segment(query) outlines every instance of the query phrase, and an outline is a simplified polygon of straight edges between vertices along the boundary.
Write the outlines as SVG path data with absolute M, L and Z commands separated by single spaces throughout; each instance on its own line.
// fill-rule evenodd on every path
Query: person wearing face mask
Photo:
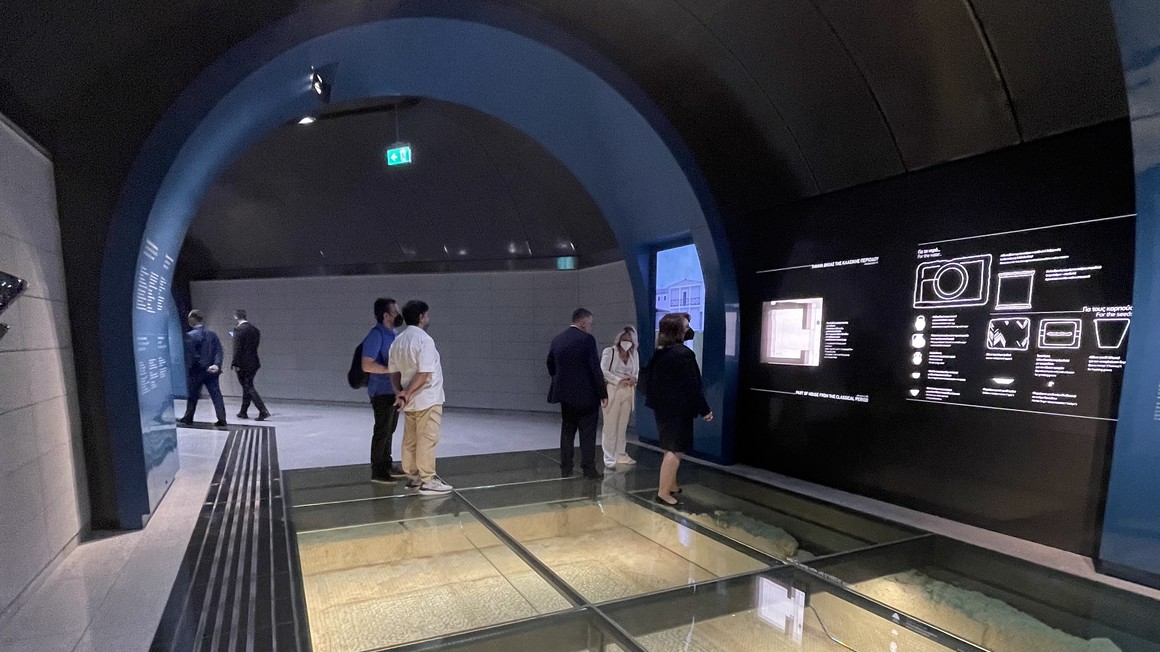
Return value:
M 679 502 L 673 495 L 681 492 L 676 481 L 682 454 L 692 449 L 694 420 L 698 415 L 707 422 L 712 421 L 713 414 L 704 396 L 701 377 L 695 353 L 683 343 L 692 339 L 688 313 L 668 313 L 660 321 L 657 348 L 648 364 L 649 378 L 646 390 L 646 405 L 654 411 L 661 448 L 665 451 L 660 472 L 656 502 L 675 507 Z
M 393 298 L 379 298 L 374 302 L 375 326 L 370 329 L 362 344 L 362 370 L 368 374 L 367 388 L 374 415 L 374 422 L 371 446 L 371 479 L 375 482 L 390 483 L 407 476 L 400 468 L 394 466 L 392 462 L 392 439 L 398 423 L 398 415 L 395 392 L 388 371 L 389 351 L 398 334 L 397 328 L 402 321 L 396 302 Z
M 615 469 L 617 464 L 632 465 L 636 463 L 626 452 L 626 431 L 635 400 L 635 388 L 639 372 L 636 332 L 632 326 L 626 326 L 617 336 L 612 345 L 602 351 L 601 366 L 609 399 L 602 412 L 603 416 L 602 444 L 605 468 Z

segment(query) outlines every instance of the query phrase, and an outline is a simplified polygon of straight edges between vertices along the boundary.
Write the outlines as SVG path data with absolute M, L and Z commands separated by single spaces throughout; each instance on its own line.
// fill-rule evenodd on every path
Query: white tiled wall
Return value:
M 87 524 L 89 516 L 77 395 L 67 309 L 52 162 L 0 120 L 0 270 L 27 280 L 29 290 L 0 317 L 11 329 L 0 342 L 0 554 L 0 612 L 7 608 L 13 600 Z
M 624 263 L 615 263 L 576 271 L 542 271 L 206 281 L 192 283 L 193 306 L 205 312 L 209 327 L 222 337 L 228 360 L 232 345 L 228 336 L 233 308 L 243 308 L 262 333 L 261 366 L 255 385 L 264 398 L 366 402 L 365 390 L 351 390 L 345 380 L 354 349 L 374 323 L 372 304 L 377 296 L 391 296 L 402 305 L 411 298 L 424 300 L 432 307 L 430 332 L 441 354 L 448 406 L 552 412 L 559 409 L 546 403 L 548 383 L 545 361 L 550 339 L 569 324 L 571 313 L 578 305 L 594 311 L 598 343 L 602 349 L 625 324 L 636 322 L 633 294 Z M 222 390 L 228 397 L 241 395 L 235 376 L 226 373 Z

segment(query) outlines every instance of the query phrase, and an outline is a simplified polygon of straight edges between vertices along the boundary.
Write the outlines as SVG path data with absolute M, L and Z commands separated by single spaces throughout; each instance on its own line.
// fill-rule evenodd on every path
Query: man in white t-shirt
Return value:
M 435 475 L 435 447 L 439 440 L 443 404 L 445 400 L 440 357 L 433 340 L 426 332 L 429 322 L 429 306 L 423 301 L 411 300 L 403 307 L 402 314 L 406 327 L 396 337 L 389 350 L 388 369 L 396 396 L 396 406 L 403 410 L 405 420 L 402 447 L 402 467 L 408 478 L 407 489 L 417 489 L 421 495 L 446 495 L 454 489 Z

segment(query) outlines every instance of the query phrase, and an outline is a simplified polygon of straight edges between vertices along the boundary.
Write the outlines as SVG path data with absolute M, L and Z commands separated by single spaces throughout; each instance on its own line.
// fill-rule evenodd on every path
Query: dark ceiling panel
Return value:
M 678 5 L 702 22 L 707 22 L 719 11 L 733 2 L 735 0 L 674 0 Z
M 207 193 L 189 234 L 198 244 L 197 275 L 267 268 L 306 268 L 458 260 L 490 260 L 529 257 L 527 244 L 532 244 L 531 256 L 598 255 L 617 247 L 610 230 L 594 203 L 567 169 L 528 137 L 498 120 L 464 107 L 426 99 L 400 109 L 397 136 L 393 109 L 387 107 L 367 113 L 332 115 L 306 125 L 290 124 L 277 129 L 231 164 Z M 398 138 L 412 143 L 415 163 L 404 167 L 386 167 L 382 152 Z
M 969 0 L 973 5 L 992 46 L 1011 93 L 1024 140 L 1030 140 L 1126 116 L 1127 103 L 1113 19 L 1109 0 Z
M 969 9 L 961 0 L 925 0 L 921 2 L 899 2 L 895 0 L 815 0 L 865 75 L 890 124 L 908 169 L 921 168 L 1019 143 L 1019 135 L 1002 82 Z
M 563 0 L 520 0 L 516 4 L 555 23 L 590 44 L 638 82 L 679 131 L 715 190 L 718 203 L 728 209 L 748 210 L 816 194 L 819 190 L 802 150 L 779 113 L 753 79 L 704 22 L 705 13 L 691 11 L 673 0 L 643 0 L 634 3 Z
M 783 0 L 776 2 L 753 2 L 746 0 L 732 3 L 718 11 L 708 24 L 730 53 L 757 82 L 764 97 L 778 108 L 803 151 L 820 188 L 824 192 L 890 176 L 904 172 L 903 165 L 884 118 L 876 105 L 864 79 L 824 19 L 807 0 Z

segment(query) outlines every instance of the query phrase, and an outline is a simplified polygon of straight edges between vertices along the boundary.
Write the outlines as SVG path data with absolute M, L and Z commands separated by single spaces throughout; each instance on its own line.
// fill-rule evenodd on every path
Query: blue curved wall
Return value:
M 1133 328 L 1129 346 L 1104 517 L 1103 533 L 1097 565 L 1102 571 L 1160 588 L 1160 228 L 1160 116 L 1155 107 L 1160 106 L 1160 5 L 1153 0 L 1113 0 L 1130 109 L 1136 180 L 1137 220 Z
M 726 312 L 736 313 L 737 290 L 724 233 L 711 196 L 690 154 L 656 108 L 626 78 L 580 44 L 522 16 L 463 2 L 424 6 L 440 15 L 340 16 L 321 11 L 298 14 L 241 45 L 203 74 L 181 97 L 150 136 L 132 170 L 115 217 L 102 272 L 101 335 L 120 526 L 136 528 L 158 503 L 177 469 L 170 386 L 157 380 L 159 360 L 170 358 L 166 299 L 175 257 L 206 188 L 233 158 L 275 127 L 319 109 L 319 100 L 310 88 L 311 69 L 320 69 L 333 84 L 332 102 L 379 96 L 422 96 L 462 104 L 504 120 L 536 140 L 570 169 L 604 213 L 624 253 L 635 292 L 641 334 L 651 340 L 652 304 L 648 278 L 649 252 L 654 244 L 688 236 L 698 246 L 707 287 L 704 375 L 711 406 L 724 417 L 698 432 L 698 453 L 713 460 L 731 460 L 737 352 L 726 350 Z

